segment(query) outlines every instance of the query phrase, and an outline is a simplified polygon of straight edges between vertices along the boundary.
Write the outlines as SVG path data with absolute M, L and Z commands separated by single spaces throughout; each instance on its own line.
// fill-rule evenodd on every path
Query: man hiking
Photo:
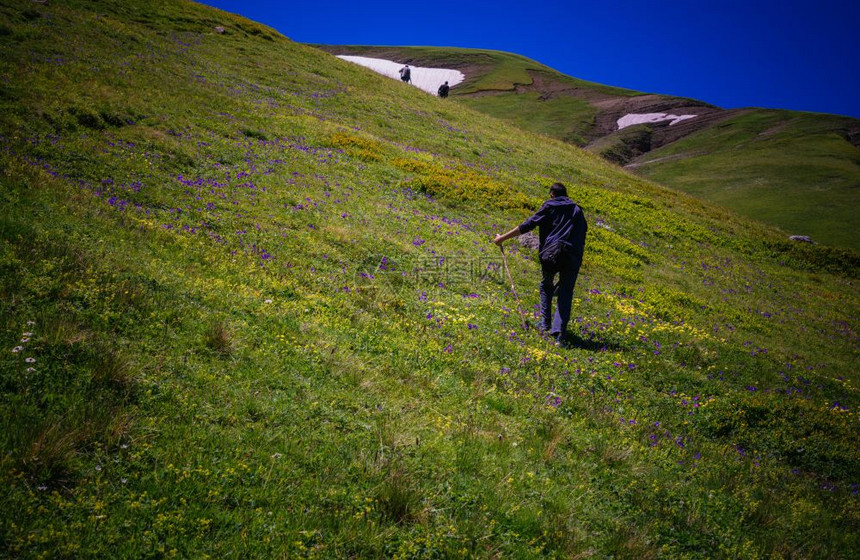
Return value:
M 447 81 L 445 81 L 438 89 L 438 96 L 441 98 L 446 98 L 448 95 L 450 87 L 449 86 Z
M 568 198 L 566 188 L 562 183 L 555 183 L 550 188 L 550 197 L 535 214 L 507 233 L 495 237 L 493 242 L 500 246 L 508 239 L 528 232 L 539 226 L 539 253 L 542 276 L 539 286 L 541 321 L 541 328 L 555 338 L 559 344 L 565 344 L 566 333 L 571 313 L 573 292 L 578 273 L 582 263 L 587 227 L 587 223 L 581 208 Z M 552 300 L 555 290 L 554 279 L 558 274 L 557 295 L 558 299 L 555 314 L 552 313 Z
M 399 72 L 401 79 L 404 83 L 411 83 L 411 70 L 407 64 L 399 70 Z

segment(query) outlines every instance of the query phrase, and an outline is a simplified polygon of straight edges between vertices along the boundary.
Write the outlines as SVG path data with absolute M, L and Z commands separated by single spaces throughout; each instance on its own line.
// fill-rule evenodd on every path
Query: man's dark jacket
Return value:
M 566 254 L 579 259 L 583 256 L 587 227 L 586 219 L 582 210 L 578 205 L 565 196 L 557 196 L 546 201 L 536 213 L 522 223 L 519 227 L 520 234 L 526 233 L 539 226 L 539 254 L 542 260 L 549 258 L 554 258 L 560 253 Z

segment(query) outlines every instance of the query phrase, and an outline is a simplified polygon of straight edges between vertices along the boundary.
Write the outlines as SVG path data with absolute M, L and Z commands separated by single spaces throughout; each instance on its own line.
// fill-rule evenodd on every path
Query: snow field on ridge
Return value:
M 435 96 L 440 85 L 447 81 L 451 88 L 463 81 L 465 77 L 461 71 L 441 68 L 430 68 L 410 65 L 412 85 Z M 358 56 L 338 55 L 338 58 L 366 67 L 376 72 L 391 78 L 400 79 L 399 70 L 405 65 L 400 63 L 382 59 Z

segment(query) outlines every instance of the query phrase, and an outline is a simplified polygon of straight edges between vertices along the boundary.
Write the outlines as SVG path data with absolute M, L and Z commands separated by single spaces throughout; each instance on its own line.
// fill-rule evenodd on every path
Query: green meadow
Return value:
M 834 115 L 751 108 L 732 118 L 712 124 L 698 132 L 632 160 L 629 170 L 639 175 L 781 229 L 785 235 L 805 235 L 822 244 L 860 251 L 857 187 L 860 183 L 860 152 L 855 141 L 860 129 L 859 119 Z M 508 122 L 522 129 L 587 148 L 617 162 L 626 144 L 650 137 L 651 125 L 640 125 L 596 139 L 596 118 L 601 110 L 588 99 L 631 98 L 645 94 L 641 92 L 598 84 L 564 75 L 533 60 L 513 54 L 475 49 L 417 47 L 359 47 L 321 46 L 332 51 L 409 60 L 431 67 L 470 68 L 470 76 L 452 91 L 452 100 Z M 706 105 L 692 100 L 662 96 L 664 105 Z M 537 88 L 555 92 L 547 95 L 517 86 L 534 86 L 536 77 L 543 81 Z
M 346 62 L 243 18 L 182 0 L 6 2 L 0 4 L 0 513 L 0 556 L 12 558 L 855 558 L 860 552 L 860 481 L 857 252 L 790 242 L 783 232 L 629 173 L 569 144 L 527 131 Z M 510 241 L 504 250 L 517 292 L 506 278 L 502 253 L 489 240 L 531 215 L 556 180 L 565 183 L 590 220 L 585 259 L 575 292 L 572 348 L 560 348 L 534 330 L 539 266 L 535 251 Z
M 857 190 L 860 185 L 860 150 L 845 140 L 849 128 L 857 127 L 855 119 L 830 115 L 786 111 L 755 109 L 643 156 L 635 167 L 637 173 L 758 220 L 777 225 L 790 234 L 811 236 L 816 241 L 860 251 L 860 239 L 857 234 Z

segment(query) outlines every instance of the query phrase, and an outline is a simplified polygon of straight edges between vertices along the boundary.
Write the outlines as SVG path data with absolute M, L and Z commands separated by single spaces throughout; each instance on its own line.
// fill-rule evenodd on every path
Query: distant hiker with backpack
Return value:
M 550 189 L 550 197 L 535 214 L 507 233 L 495 236 L 493 242 L 502 247 L 504 241 L 539 227 L 539 254 L 542 276 L 539 288 L 540 298 L 541 328 L 555 338 L 559 344 L 565 344 L 567 328 L 570 319 L 574 286 L 582 263 L 587 227 L 587 223 L 582 209 L 568 198 L 566 188 L 562 183 L 554 183 Z M 557 286 L 557 305 L 554 315 L 552 311 L 552 300 L 555 290 L 554 280 L 556 275 L 560 276 Z
M 404 83 L 411 83 L 411 70 L 407 64 L 399 70 L 399 72 L 401 79 Z
M 441 98 L 445 98 L 448 96 L 449 90 L 450 89 L 447 81 L 445 81 L 443 85 L 441 85 L 438 89 L 438 96 Z

